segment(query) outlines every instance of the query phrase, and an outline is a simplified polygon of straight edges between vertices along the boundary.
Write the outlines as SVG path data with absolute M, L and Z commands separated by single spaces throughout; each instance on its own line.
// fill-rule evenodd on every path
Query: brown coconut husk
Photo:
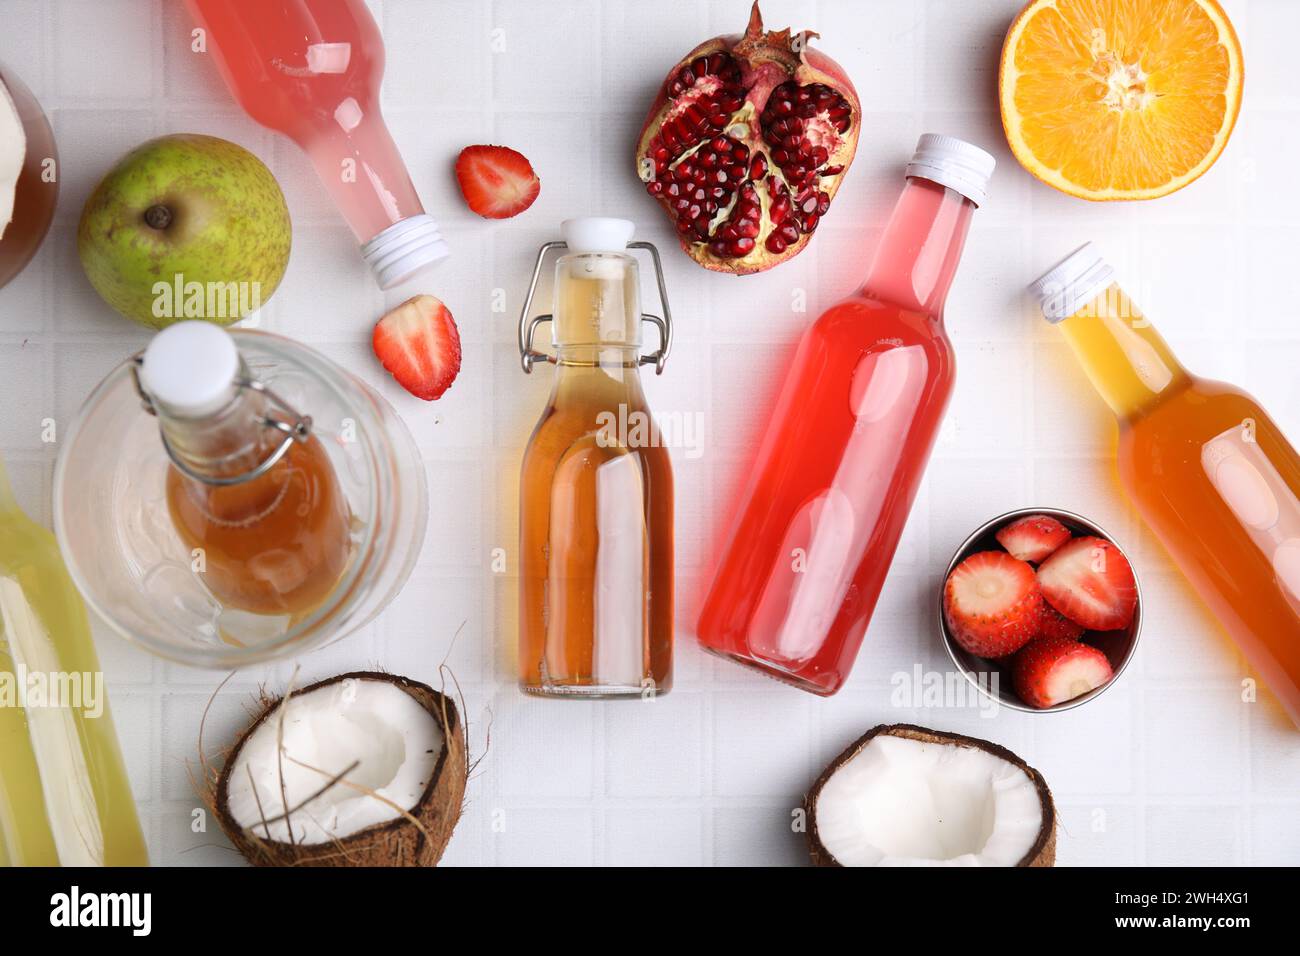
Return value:
M 230 774 L 241 749 L 263 721 L 273 718 L 284 698 L 264 699 L 262 710 L 242 733 L 228 755 L 208 794 L 212 809 L 223 831 L 243 856 L 255 866 L 434 866 L 440 860 L 461 813 L 468 773 L 467 754 L 463 722 L 452 698 L 424 684 L 404 677 L 373 671 L 356 671 L 329 678 L 285 695 L 301 695 L 348 679 L 391 682 L 417 701 L 443 727 L 443 746 L 432 773 L 416 806 L 408 810 L 389 803 L 403 815 L 330 842 L 305 845 L 268 840 L 239 825 L 230 813 L 228 799 Z M 333 786 L 347 786 L 383 801 L 376 793 L 342 780 L 352 767 L 335 774 L 320 770 L 322 787 L 313 797 Z M 264 807 L 263 822 L 272 823 L 303 810 L 290 806 L 288 814 Z
M 816 819 L 815 807 L 822 788 L 834 773 L 878 735 L 888 735 L 924 742 L 980 749 L 1018 767 L 1026 773 L 1034 784 L 1042 809 L 1042 822 L 1035 842 L 1016 866 L 1021 867 L 1053 867 L 1055 860 L 1056 838 L 1056 812 L 1050 790 L 1041 774 L 1008 749 L 986 740 L 904 724 L 878 725 L 866 733 L 832 761 L 815 782 L 804 801 L 805 816 L 809 822 L 807 834 L 811 858 L 815 866 L 842 866 L 821 842 Z

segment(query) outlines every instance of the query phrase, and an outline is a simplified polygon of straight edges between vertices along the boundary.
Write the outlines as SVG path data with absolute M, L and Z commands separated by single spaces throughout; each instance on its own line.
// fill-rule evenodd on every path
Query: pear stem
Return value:
M 143 217 L 147 225 L 155 229 L 162 230 L 167 228 L 173 220 L 173 214 L 168 206 L 161 204 L 155 204 L 146 210 Z

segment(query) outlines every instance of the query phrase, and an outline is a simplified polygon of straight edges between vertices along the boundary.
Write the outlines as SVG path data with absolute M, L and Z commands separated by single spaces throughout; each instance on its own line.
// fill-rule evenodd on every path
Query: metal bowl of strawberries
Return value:
M 955 666 L 982 694 L 1009 708 L 1027 712 L 1055 712 L 1073 709 L 1097 697 L 1116 681 L 1134 655 L 1140 633 L 1142 606 L 1140 587 L 1127 556 L 1112 536 L 1087 518 L 1058 508 L 1023 508 L 991 519 L 972 533 L 957 550 L 944 575 L 939 616 L 942 640 Z

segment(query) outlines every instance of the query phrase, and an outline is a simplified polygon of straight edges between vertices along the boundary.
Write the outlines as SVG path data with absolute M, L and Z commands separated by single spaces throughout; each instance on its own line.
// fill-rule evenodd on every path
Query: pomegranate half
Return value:
M 717 37 L 698 46 L 670 71 L 647 117 L 636 150 L 637 171 L 647 190 L 672 217 L 683 249 L 705 269 L 746 275 L 768 269 L 800 253 L 831 205 L 856 151 L 862 109 L 854 87 L 836 61 L 807 46 L 814 32 L 764 31 L 759 5 L 755 1 L 745 35 Z

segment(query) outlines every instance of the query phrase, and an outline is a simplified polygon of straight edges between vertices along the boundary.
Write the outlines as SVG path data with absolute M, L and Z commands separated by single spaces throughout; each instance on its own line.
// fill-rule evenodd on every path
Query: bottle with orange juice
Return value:
M 1029 290 L 1040 299 L 1045 317 L 1060 328 L 1096 388 L 1119 419 L 1118 464 L 1121 480 L 1140 513 L 1298 726 L 1300 722 L 1300 456 L 1276 424 L 1250 395 L 1235 387 L 1197 377 L 1180 364 L 1167 344 L 1113 279 L 1113 270 L 1090 244 L 1085 244 L 1032 283 Z

